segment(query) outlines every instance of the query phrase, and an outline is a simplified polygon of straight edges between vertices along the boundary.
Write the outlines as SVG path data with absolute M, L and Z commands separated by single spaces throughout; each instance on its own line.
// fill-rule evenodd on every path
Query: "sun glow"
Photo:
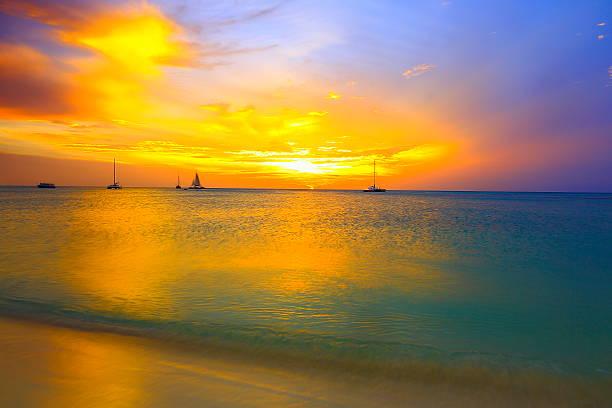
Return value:
M 310 160 L 300 159 L 299 160 L 272 162 L 262 162 L 261 165 L 277 167 L 282 172 L 294 173 L 317 174 L 329 173 L 346 167 L 347 166 L 342 166 L 335 163 L 316 163 Z
M 8 138 L 0 134 L 0 142 L 11 146 L 11 151 L 22 153 L 38 145 L 37 154 L 107 162 L 116 156 L 121 163 L 158 169 L 173 167 L 169 174 L 178 170 L 198 168 L 204 173 L 218 175 L 234 185 L 300 187 L 307 185 L 325 187 L 339 183 L 362 187 L 371 173 L 372 160 L 377 159 L 380 177 L 400 178 L 409 168 L 411 176 L 443 163 L 442 158 L 448 159 L 451 133 L 438 124 L 433 116 L 418 106 L 412 106 L 408 117 L 404 108 L 390 100 L 363 97 L 362 82 L 339 80 L 327 83 L 304 74 L 300 77 L 280 69 L 271 74 L 239 69 L 225 78 L 226 65 L 206 70 L 210 49 L 200 45 L 192 32 L 146 1 L 84 12 L 83 18 L 48 22 L 62 46 L 79 51 L 69 56 L 49 56 L 34 47 L 20 47 L 20 59 L 11 56 L 15 51 L 0 57 L 0 70 L 19 71 L 22 58 L 28 61 L 25 71 L 15 72 L 14 77 L 25 73 L 40 82 L 42 76 L 60 66 L 67 68 L 57 75 L 63 82 L 60 101 L 68 106 L 61 114 L 21 114 L 11 125 Z M 246 58 L 258 58 L 267 51 L 245 52 Z M 281 101 L 269 96 L 281 87 L 284 95 Z

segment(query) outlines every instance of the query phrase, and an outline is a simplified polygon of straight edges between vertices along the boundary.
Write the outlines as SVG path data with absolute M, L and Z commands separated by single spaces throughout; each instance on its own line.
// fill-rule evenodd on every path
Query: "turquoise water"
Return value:
M 0 313 L 77 324 L 97 324 L 200 343 L 226 344 L 247 350 L 389 364 L 397 367 L 417 361 L 449 366 L 478 365 L 504 370 L 523 369 L 604 378 L 612 375 L 612 194 L 429 192 L 389 192 L 378 195 L 347 191 L 252 190 L 184 191 L 136 188 L 113 191 L 97 188 L 60 188 L 53 190 L 5 187 L 0 189 Z

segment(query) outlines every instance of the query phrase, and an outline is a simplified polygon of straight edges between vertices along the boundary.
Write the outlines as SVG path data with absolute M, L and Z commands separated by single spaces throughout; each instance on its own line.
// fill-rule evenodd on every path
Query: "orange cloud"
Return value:
M 27 46 L 5 45 L 0 48 L 2 55 L 0 62 L 0 82 L 10 84 L 14 72 L 19 72 L 25 85 L 21 104 L 14 100 L 15 92 L 3 92 L 3 96 L 11 100 L 0 100 L 1 105 L 22 116 L 33 114 L 45 116 L 62 114 L 92 119 L 108 119 L 119 116 L 136 116 L 155 107 L 151 90 L 155 87 L 163 88 L 162 66 L 193 66 L 198 64 L 200 55 L 193 45 L 186 40 L 182 29 L 153 6 L 144 2 L 122 6 L 118 9 L 105 9 L 99 4 L 88 3 L 82 7 L 71 7 L 61 2 L 52 5 L 34 1 L 7 1 L 0 6 L 0 11 L 32 19 L 46 25 L 60 45 L 76 52 L 88 51 L 88 56 L 76 57 L 68 54 L 52 57 L 42 50 Z
M 67 77 L 53 62 L 49 57 L 33 48 L 22 44 L 16 44 L 0 43 L 0 112 L 8 116 L 24 116 L 50 113 L 55 114 L 60 114 L 70 110 L 69 103 L 63 90 L 66 86 Z

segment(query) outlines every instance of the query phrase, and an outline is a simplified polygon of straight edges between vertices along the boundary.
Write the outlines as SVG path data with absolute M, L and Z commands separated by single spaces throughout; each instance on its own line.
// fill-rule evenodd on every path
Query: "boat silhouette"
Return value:
M 386 189 L 377 187 L 376 184 L 376 162 L 374 159 L 373 168 L 373 185 L 369 187 L 365 190 L 362 191 L 364 192 L 386 192 Z
M 115 158 L 113 158 L 113 184 L 107 186 L 107 189 L 122 189 L 122 187 L 116 180 L 116 165 Z
M 38 188 L 56 188 L 55 184 L 51 183 L 46 183 L 42 182 L 37 185 Z
M 196 171 L 195 176 L 190 187 L 186 188 L 186 190 L 202 190 L 207 189 L 203 186 L 202 186 L 200 181 L 198 173 Z

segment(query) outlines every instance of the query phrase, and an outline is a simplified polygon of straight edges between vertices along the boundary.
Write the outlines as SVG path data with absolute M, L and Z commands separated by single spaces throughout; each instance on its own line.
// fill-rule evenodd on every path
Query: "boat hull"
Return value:
M 363 190 L 363 192 L 386 192 L 386 189 L 369 189 L 367 190 Z
M 53 189 L 57 187 L 53 184 L 49 183 L 41 183 L 36 187 L 41 188 L 49 188 Z

